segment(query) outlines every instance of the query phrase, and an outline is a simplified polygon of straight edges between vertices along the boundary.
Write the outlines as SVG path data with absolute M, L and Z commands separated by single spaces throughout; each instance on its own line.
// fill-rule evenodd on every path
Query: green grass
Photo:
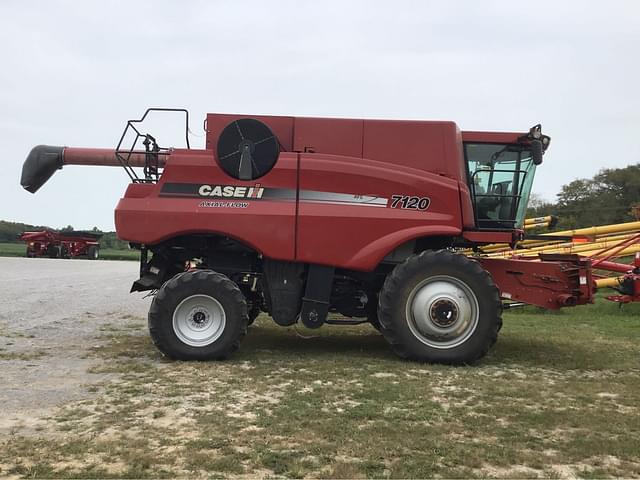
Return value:
M 356 327 L 327 327 L 298 336 L 295 330 L 276 327 L 268 318 L 260 318 L 248 333 L 239 352 L 225 362 L 174 362 L 163 359 L 146 335 L 144 319 L 129 319 L 123 327 L 104 331 L 103 343 L 92 351 L 99 362 L 93 371 L 110 375 L 93 398 L 64 406 L 54 417 L 49 431 L 41 435 L 16 435 L 0 445 L 0 458 L 10 459 L 0 474 L 55 477 L 94 477 L 255 476 L 340 478 L 509 477 L 556 477 L 570 475 L 586 477 L 640 477 L 640 350 L 640 305 L 619 306 L 600 300 L 598 304 L 546 314 L 532 308 L 507 313 L 498 344 L 484 360 L 471 368 L 419 364 L 396 359 L 381 336 L 368 325 Z
M 140 257 L 140 252 L 137 250 L 130 250 L 108 249 L 106 248 L 99 251 L 100 259 L 107 260 L 133 260 L 138 261 Z
M 135 250 L 123 250 L 106 248 L 100 250 L 100 259 L 107 260 L 139 260 L 139 251 Z M 23 243 L 16 243 L 0 242 L 0 257 L 4 256 L 7 257 L 26 257 L 26 245 Z M 84 258 L 80 257 L 78 258 L 82 259 Z
M 26 245 L 23 243 L 8 243 L 0 242 L 0 256 L 11 257 L 22 257 L 26 256 Z

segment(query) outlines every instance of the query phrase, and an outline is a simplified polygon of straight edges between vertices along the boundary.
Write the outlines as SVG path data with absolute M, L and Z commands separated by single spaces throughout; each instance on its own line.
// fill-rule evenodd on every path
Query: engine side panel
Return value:
M 337 266 L 354 270 L 371 271 L 393 249 L 410 239 L 425 236 L 444 235 L 448 236 L 459 235 L 462 229 L 458 182 L 445 177 L 401 166 L 365 159 L 316 154 L 300 154 L 300 183 L 296 257 L 297 261 Z M 403 208 L 404 198 L 428 199 L 426 208 L 408 207 L 415 202 L 407 201 Z

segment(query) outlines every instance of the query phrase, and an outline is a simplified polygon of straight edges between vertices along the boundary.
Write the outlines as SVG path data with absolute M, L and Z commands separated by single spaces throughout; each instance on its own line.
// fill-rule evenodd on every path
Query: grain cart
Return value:
M 27 244 L 26 254 L 28 257 L 71 258 L 80 257 L 85 257 L 91 260 L 98 260 L 100 247 L 99 240 L 102 235 L 93 232 L 73 231 L 58 232 L 48 229 L 38 231 L 33 231 L 23 232 L 18 238 Z
M 141 126 L 150 112 L 163 109 L 149 109 L 141 119 L 129 121 L 115 150 L 42 146 L 34 147 L 24 163 L 21 185 L 33 194 L 64 164 L 124 166 L 131 181 L 115 210 L 116 234 L 140 251 L 140 278 L 134 282 L 131 291 L 155 291 L 148 318 L 151 337 L 162 353 L 177 359 L 222 359 L 237 349 L 251 322 L 264 311 L 281 327 L 300 323 L 314 329 L 324 324 L 369 322 L 381 332 L 399 357 L 427 362 L 470 363 L 484 356 L 496 340 L 501 325 L 502 297 L 552 309 L 591 302 L 593 291 L 589 262 L 574 256 L 548 256 L 535 260 L 467 258 L 456 250 L 492 243 L 513 243 L 522 238 L 524 215 L 536 168 L 550 142 L 539 125 L 524 133 L 461 132 L 455 123 L 443 121 L 401 121 L 220 114 L 207 114 L 205 149 L 190 149 L 188 134 L 188 111 L 171 110 L 185 115 L 185 148 L 163 148 Z

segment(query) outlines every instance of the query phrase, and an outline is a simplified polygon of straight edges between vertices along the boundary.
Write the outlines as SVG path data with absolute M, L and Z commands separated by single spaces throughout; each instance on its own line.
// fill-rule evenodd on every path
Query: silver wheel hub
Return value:
M 476 296 L 467 284 L 456 278 L 442 275 L 429 278 L 419 283 L 411 292 L 407 301 L 406 316 L 410 330 L 418 340 L 431 347 L 441 349 L 449 349 L 460 345 L 469 339 L 477 327 L 479 315 L 479 308 Z
M 173 318 L 173 330 L 177 337 L 185 344 L 196 347 L 203 347 L 211 344 L 220 338 L 224 330 L 226 323 L 226 317 L 224 309 L 220 303 L 214 298 L 210 296 L 202 294 L 197 294 L 188 297 L 181 301 L 174 311 Z

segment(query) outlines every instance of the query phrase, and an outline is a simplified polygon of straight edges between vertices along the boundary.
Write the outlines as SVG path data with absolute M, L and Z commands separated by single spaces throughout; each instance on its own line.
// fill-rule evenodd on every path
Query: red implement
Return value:
M 590 260 L 576 255 L 541 255 L 539 259 L 525 258 L 498 259 L 488 258 L 477 259 L 492 276 L 501 292 L 502 297 L 509 300 L 526 303 L 553 310 L 563 307 L 589 303 L 593 303 L 593 296 L 595 289 L 592 277 Z
M 96 233 L 71 231 L 67 232 L 58 232 L 51 230 L 41 230 L 43 231 L 25 232 L 18 237 L 27 244 L 27 249 L 26 253 L 28 257 L 72 258 L 77 257 L 86 257 L 90 259 L 97 259 L 99 255 L 99 251 L 100 245 L 98 241 L 101 235 Z

